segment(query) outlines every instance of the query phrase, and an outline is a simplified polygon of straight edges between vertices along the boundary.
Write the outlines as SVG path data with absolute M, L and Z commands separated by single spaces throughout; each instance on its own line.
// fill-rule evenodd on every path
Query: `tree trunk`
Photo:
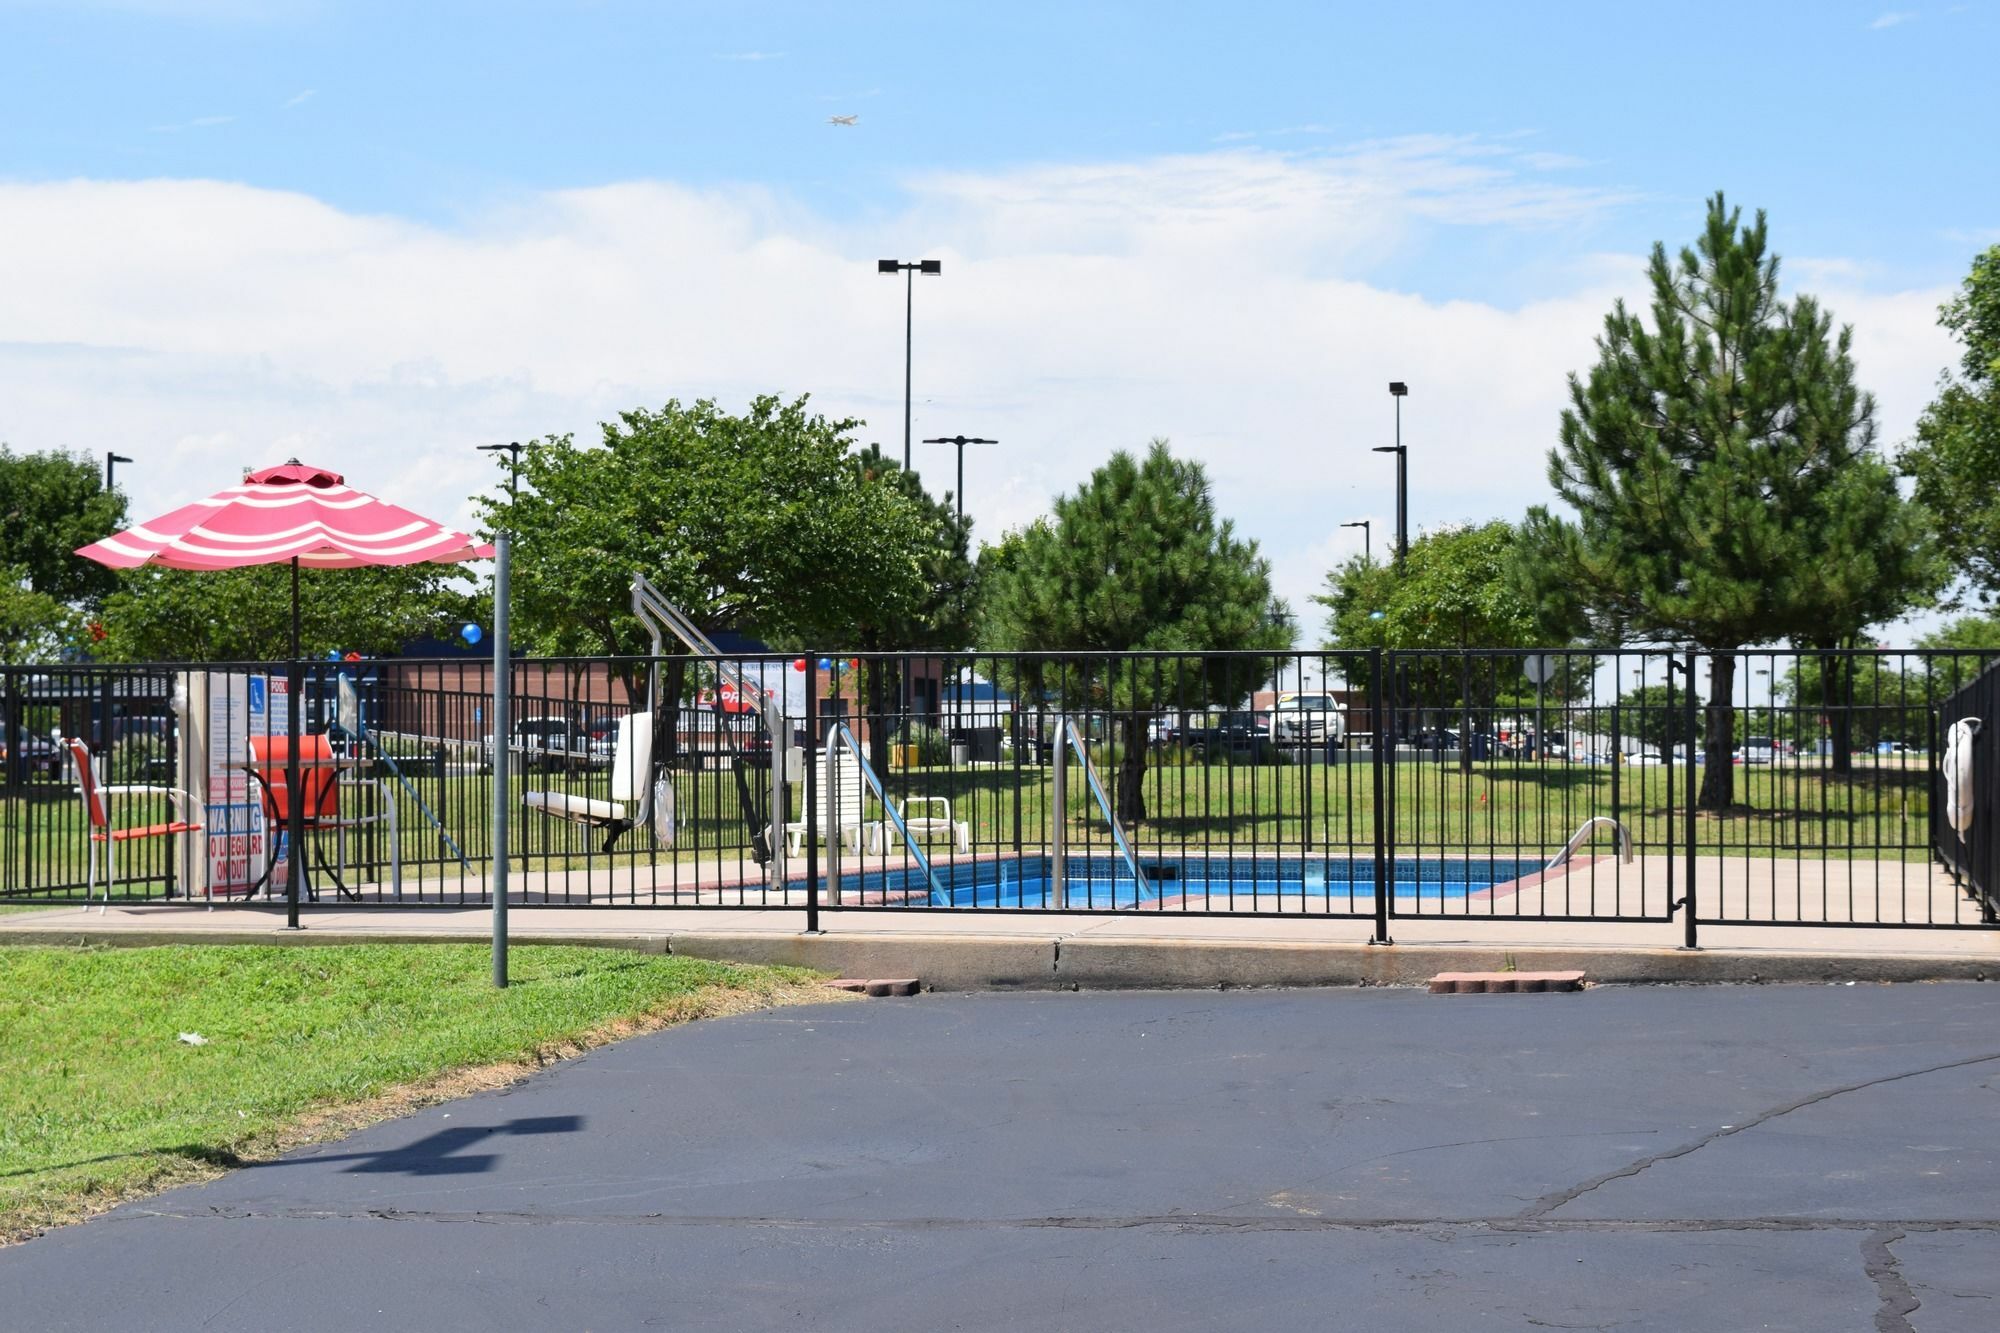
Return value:
M 1733 692 L 1737 660 L 1734 652 L 1715 652 L 1710 655 L 1710 697 L 1706 707 L 1705 767 L 1697 803 L 1698 810 L 1725 811 L 1734 804 L 1734 777 L 1733 766 L 1734 732 Z
M 672 657 L 662 663 L 660 673 L 660 696 L 649 702 L 654 712 L 655 748 L 655 763 L 666 768 L 674 767 L 679 757 L 681 709 L 686 686 L 687 662 L 684 657 Z
M 886 660 L 864 661 L 867 720 L 869 739 L 869 762 L 879 776 L 889 773 L 889 748 L 892 731 L 892 700 L 896 697 L 898 677 L 894 664 Z
M 1135 711 L 1122 719 L 1122 740 L 1116 787 L 1115 805 L 1119 822 L 1129 834 L 1146 818 L 1143 784 L 1147 754 L 1148 718 L 1143 714 Z
M 1827 723 L 1830 746 L 1829 770 L 1834 773 L 1847 774 L 1852 772 L 1853 764 L 1852 714 L 1848 704 L 1847 693 L 1852 677 L 1852 661 L 1844 662 L 1833 651 L 1822 655 L 1822 707 Z
M 1458 765 L 1461 776 L 1470 777 L 1473 771 L 1473 747 L 1475 742 L 1473 732 L 1472 685 L 1471 661 L 1468 648 L 1462 643 L 1460 692 L 1461 698 L 1460 739 Z

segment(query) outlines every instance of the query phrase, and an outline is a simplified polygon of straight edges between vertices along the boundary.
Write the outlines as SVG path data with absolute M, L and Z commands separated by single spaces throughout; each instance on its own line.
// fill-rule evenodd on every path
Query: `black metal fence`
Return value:
M 488 893 L 496 754 L 507 754 L 513 901 L 533 905 L 1210 914 L 1357 918 L 1386 940 L 1399 919 L 1678 923 L 1689 940 L 1700 925 L 1985 927 L 1993 924 L 1995 795 L 1982 779 L 1969 844 L 1941 818 L 1938 754 L 1945 728 L 2000 701 L 1988 654 L 1914 651 L 1700 653 L 1622 649 L 1243 654 L 810 654 L 800 657 L 521 660 L 513 666 L 513 735 L 489 736 L 491 664 L 475 659 L 307 663 L 301 697 L 305 755 L 322 755 L 311 801 L 309 890 L 321 902 L 475 904 Z M 281 884 L 269 738 L 286 735 L 285 668 L 270 664 L 0 668 L 0 900 L 72 902 L 105 890 L 116 846 L 115 899 L 241 901 Z M 110 809 L 94 824 L 59 736 L 83 741 Z M 1979 773 L 1999 779 L 2000 724 L 1982 736 Z M 201 834 L 163 832 L 192 811 Z

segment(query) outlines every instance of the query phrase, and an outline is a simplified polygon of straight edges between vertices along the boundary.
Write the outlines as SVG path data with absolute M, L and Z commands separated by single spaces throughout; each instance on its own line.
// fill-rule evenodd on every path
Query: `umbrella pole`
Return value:
M 494 658 L 492 713 L 492 857 L 490 887 L 492 906 L 492 983 L 497 988 L 508 987 L 508 822 L 511 804 L 510 772 L 512 729 L 510 713 L 510 535 L 503 530 L 495 534 L 493 638 Z
M 288 791 L 287 924 L 288 929 L 300 929 L 299 900 L 304 871 L 302 788 L 300 765 L 303 677 L 300 655 L 299 560 L 295 556 L 290 560 L 291 610 L 291 653 L 287 668 L 288 700 L 288 753 L 286 782 Z

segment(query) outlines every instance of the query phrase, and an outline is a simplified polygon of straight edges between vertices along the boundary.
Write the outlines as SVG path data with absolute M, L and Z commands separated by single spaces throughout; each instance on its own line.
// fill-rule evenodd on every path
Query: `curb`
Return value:
M 1274 988 L 1425 985 L 1440 972 L 1586 972 L 1593 984 L 1668 984 L 2000 981 L 2000 959 L 1984 957 L 1547 946 L 1388 945 L 1153 939 L 1044 938 L 994 935 L 921 936 L 857 932 L 812 935 L 766 932 L 683 931 L 640 934 L 581 932 L 518 933 L 513 944 L 594 946 L 735 962 L 799 966 L 841 977 L 922 977 L 925 989 L 941 991 Z M 455 932 L 316 929 L 304 932 L 65 928 L 61 930 L 0 928 L 0 943 L 90 947 L 149 947 L 184 944 L 306 947 L 363 943 L 484 943 L 482 935 Z

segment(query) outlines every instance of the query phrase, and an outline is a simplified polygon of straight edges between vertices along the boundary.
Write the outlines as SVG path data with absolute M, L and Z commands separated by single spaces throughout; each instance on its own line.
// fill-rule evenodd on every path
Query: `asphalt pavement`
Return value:
M 2000 986 L 1942 984 L 1598 989 L 1575 995 L 1433 997 L 1411 990 L 937 995 L 794 1008 L 695 1024 L 599 1050 L 504 1091 L 454 1102 L 0 1251 L 0 1326 L 27 1329 L 1247 1329 L 1992 1330 L 2000 1327 Z

